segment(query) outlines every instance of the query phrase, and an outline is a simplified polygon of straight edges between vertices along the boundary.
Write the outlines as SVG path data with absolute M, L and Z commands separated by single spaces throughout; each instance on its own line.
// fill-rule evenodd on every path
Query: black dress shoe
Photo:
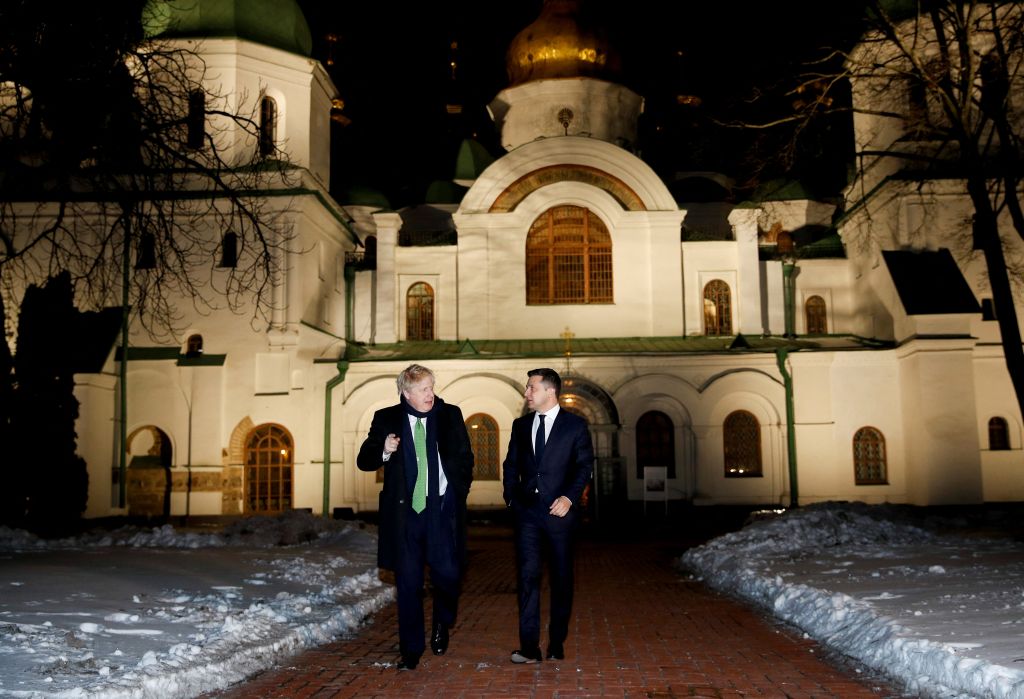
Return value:
M 397 665 L 397 669 L 400 671 L 413 670 L 417 667 L 419 660 L 419 656 L 409 655 L 404 655 L 403 653 Z
M 511 662 L 517 664 L 530 664 L 537 663 L 542 661 L 542 655 L 539 647 L 532 649 L 522 649 L 513 651 L 511 655 Z
M 548 648 L 546 656 L 546 659 L 551 660 L 564 660 L 564 650 L 562 644 L 551 644 Z
M 443 655 L 447 650 L 449 643 L 449 633 L 447 625 L 440 623 L 434 623 L 430 642 L 430 646 L 434 655 Z

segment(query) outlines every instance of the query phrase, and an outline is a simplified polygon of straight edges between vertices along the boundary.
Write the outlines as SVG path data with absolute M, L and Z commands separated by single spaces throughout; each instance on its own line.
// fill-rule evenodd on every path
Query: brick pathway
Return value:
M 721 596 L 671 569 L 671 560 L 685 548 L 679 543 L 585 539 L 578 550 L 575 607 L 565 660 L 517 667 L 509 662 L 509 653 L 518 646 L 513 549 L 509 528 L 475 526 L 470 537 L 470 565 L 448 653 L 440 658 L 425 653 L 417 671 L 397 672 L 397 624 L 394 604 L 378 613 L 356 638 L 343 640 L 297 655 L 281 668 L 262 673 L 250 681 L 208 696 L 229 699 L 328 697 L 652 697 L 711 697 L 872 698 L 901 696 L 891 687 L 829 664 L 821 647 L 745 606 Z M 546 599 L 541 623 L 546 627 Z

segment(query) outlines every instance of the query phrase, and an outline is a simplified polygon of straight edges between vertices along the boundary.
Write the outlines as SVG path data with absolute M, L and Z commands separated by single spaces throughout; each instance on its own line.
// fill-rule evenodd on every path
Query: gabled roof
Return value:
M 980 313 L 979 304 L 948 249 L 933 251 L 883 251 L 882 254 L 907 315 L 955 314 L 960 313 Z

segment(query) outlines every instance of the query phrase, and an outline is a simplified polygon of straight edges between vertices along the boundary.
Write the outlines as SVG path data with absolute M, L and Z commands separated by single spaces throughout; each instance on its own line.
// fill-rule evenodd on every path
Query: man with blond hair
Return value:
M 435 378 L 432 370 L 414 363 L 398 374 L 399 404 L 377 411 L 357 457 L 357 467 L 365 472 L 384 468 L 383 488 L 379 500 L 378 566 L 395 572 L 399 621 L 400 670 L 415 670 L 425 649 L 425 623 L 423 599 L 424 568 L 429 565 L 433 607 L 430 646 L 435 656 L 445 654 L 449 643 L 449 630 L 454 623 L 465 560 L 466 501 L 472 480 L 474 459 L 461 410 L 434 395 Z

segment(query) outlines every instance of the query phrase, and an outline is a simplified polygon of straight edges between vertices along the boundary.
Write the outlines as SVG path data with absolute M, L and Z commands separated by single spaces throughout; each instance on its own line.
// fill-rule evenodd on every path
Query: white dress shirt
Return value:
M 438 460 L 439 492 L 442 497 L 446 492 L 448 482 L 441 464 L 440 452 L 438 450 Z M 426 430 L 428 418 L 418 418 L 415 416 L 407 413 L 410 426 L 410 432 L 414 434 L 416 422 L 417 419 L 422 419 L 424 429 Z M 383 461 L 388 461 L 392 454 L 385 451 L 383 454 Z M 429 479 L 428 477 L 427 492 L 429 495 Z

